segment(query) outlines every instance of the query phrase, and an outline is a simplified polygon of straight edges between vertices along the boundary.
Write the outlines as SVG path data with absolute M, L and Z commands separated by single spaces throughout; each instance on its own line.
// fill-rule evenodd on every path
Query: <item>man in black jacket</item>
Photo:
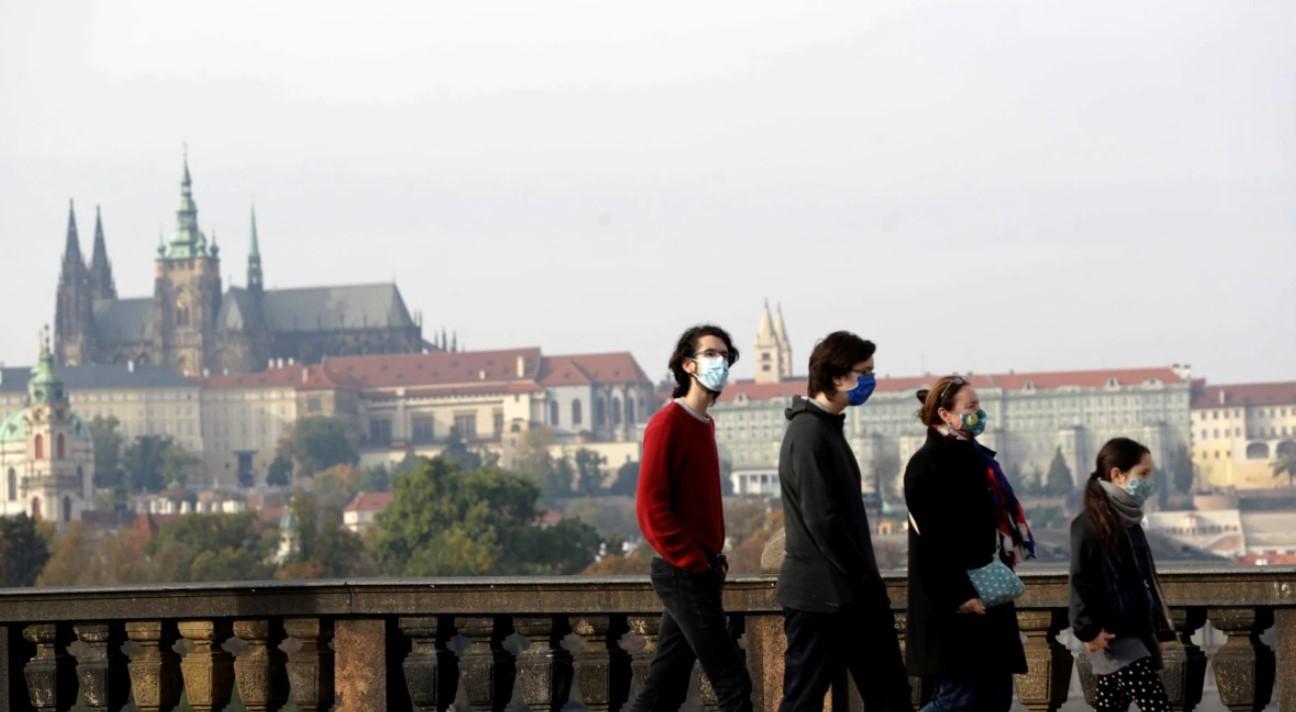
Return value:
M 873 391 L 874 344 L 848 332 L 834 332 L 817 344 L 809 362 L 808 398 L 797 398 L 786 412 L 789 422 L 781 448 L 779 468 L 786 533 L 786 551 L 779 578 L 776 597 L 784 609 L 788 646 L 785 655 L 784 695 L 779 712 L 821 710 L 829 685 L 848 669 L 870 712 L 912 710 L 907 674 L 903 666 L 889 600 L 875 560 L 867 517 L 862 503 L 860 467 L 844 435 L 845 408 L 864 404 Z

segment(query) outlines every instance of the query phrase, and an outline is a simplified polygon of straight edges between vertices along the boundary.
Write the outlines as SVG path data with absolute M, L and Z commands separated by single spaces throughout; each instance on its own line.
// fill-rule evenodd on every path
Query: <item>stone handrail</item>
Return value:
M 442 710 L 457 698 L 475 710 L 500 709 L 514 701 L 534 710 L 557 710 L 575 700 L 592 710 L 621 710 L 643 680 L 654 650 L 660 606 L 645 577 L 538 577 L 451 579 L 379 579 L 0 590 L 0 710 L 118 710 L 130 700 L 138 710 L 170 710 L 183 695 L 194 710 L 220 710 L 236 695 L 246 710 L 276 710 L 290 699 L 299 710 Z M 1220 699 L 1230 710 L 1256 710 L 1273 700 L 1281 710 L 1296 712 L 1296 568 L 1166 568 L 1161 577 L 1181 638 L 1166 654 L 1165 680 L 1177 709 L 1191 709 L 1201 698 L 1209 660 L 1191 638 L 1208 621 L 1228 639 L 1211 657 Z M 1066 571 L 1038 568 L 1023 573 L 1029 589 L 1017 608 L 1031 670 L 1017 679 L 1018 700 L 1029 710 L 1055 710 L 1066 701 L 1073 669 L 1086 673 L 1056 636 L 1066 628 Z M 737 577 L 730 581 L 724 594 L 735 634 L 742 636 L 759 711 L 776 708 L 782 685 L 782 617 L 774 596 L 774 577 Z M 905 580 L 902 572 L 887 577 L 900 635 L 904 628 Z M 832 709 L 858 709 L 858 700 L 844 679 L 829 694 Z M 703 679 L 699 696 L 703 708 L 712 709 L 715 701 Z M 1272 649 L 1260 636 L 1272 628 Z

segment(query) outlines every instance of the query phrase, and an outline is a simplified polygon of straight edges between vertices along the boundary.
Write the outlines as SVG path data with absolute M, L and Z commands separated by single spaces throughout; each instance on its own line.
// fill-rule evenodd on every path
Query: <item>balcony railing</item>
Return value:
M 592 710 L 622 710 L 644 679 L 655 647 L 660 606 L 645 578 L 644 577 L 314 581 L 73 589 L 13 589 L 0 591 L 0 710 L 117 710 L 128 704 L 145 711 L 173 709 L 183 700 L 193 710 L 218 710 L 235 701 L 247 710 L 340 710 L 443 710 L 455 699 L 475 710 L 492 710 L 519 703 L 532 710 L 557 710 L 575 701 Z M 1296 569 L 1180 569 L 1166 571 L 1163 582 L 1181 639 L 1167 654 L 1164 677 L 1177 709 L 1192 709 L 1200 700 L 1209 671 L 1221 702 L 1231 710 L 1254 710 L 1276 701 L 1278 709 L 1296 712 Z M 1027 710 L 1056 710 L 1066 701 L 1077 665 L 1057 635 L 1066 628 L 1066 575 L 1059 570 L 1027 573 L 1028 591 L 1017 609 L 1031 671 L 1017 678 L 1017 699 Z M 781 696 L 783 636 L 773 577 L 737 577 L 724 593 L 734 632 L 741 637 L 754 683 L 756 710 L 773 710 Z M 1226 638 L 1210 657 L 1191 639 L 1208 622 Z M 904 632 L 904 576 L 889 576 L 899 635 Z M 831 693 L 833 710 L 859 709 L 858 701 L 844 679 Z M 703 679 L 698 697 L 705 710 L 715 701 Z

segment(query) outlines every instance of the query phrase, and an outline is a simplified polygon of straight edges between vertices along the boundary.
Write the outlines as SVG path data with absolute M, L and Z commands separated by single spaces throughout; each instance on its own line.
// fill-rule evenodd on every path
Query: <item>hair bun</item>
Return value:
M 917 400 L 921 403 L 925 403 L 929 394 L 929 389 L 921 389 L 917 391 L 916 396 Z

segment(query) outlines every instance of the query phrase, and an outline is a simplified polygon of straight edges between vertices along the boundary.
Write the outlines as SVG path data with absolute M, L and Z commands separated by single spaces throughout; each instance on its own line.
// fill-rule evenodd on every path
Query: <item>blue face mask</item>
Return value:
M 718 356 L 704 357 L 695 358 L 698 368 L 695 377 L 704 388 L 717 393 L 723 389 L 727 382 L 729 371 L 729 364 L 726 358 Z
M 871 374 L 858 376 L 857 385 L 853 388 L 846 392 L 848 404 L 851 406 L 858 406 L 864 404 L 869 398 L 873 392 L 876 386 L 876 378 Z
M 974 413 L 967 412 L 962 414 L 960 420 L 963 431 L 974 436 L 979 435 L 985 430 L 988 418 L 988 414 L 982 409 Z
M 1135 479 L 1126 484 L 1124 488 L 1127 493 L 1141 504 L 1145 503 L 1155 491 L 1155 483 L 1152 479 Z

